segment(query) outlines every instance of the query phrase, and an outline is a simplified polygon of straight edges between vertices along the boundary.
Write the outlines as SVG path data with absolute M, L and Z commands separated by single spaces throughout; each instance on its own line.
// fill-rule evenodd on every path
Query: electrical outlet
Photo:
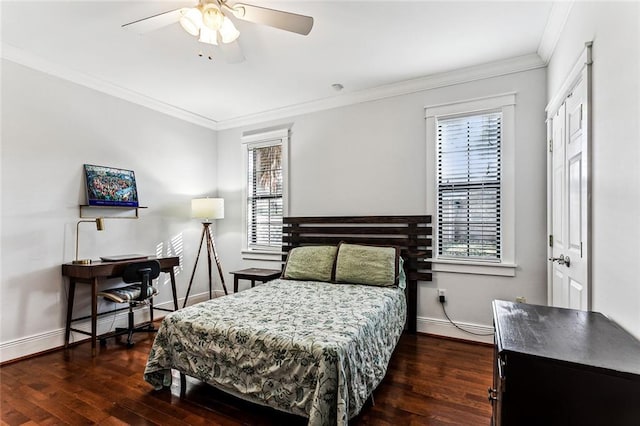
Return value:
M 517 297 L 516 298 L 516 302 L 519 303 L 526 303 L 526 297 L 524 296 L 519 296 Z
M 446 293 L 445 289 L 437 289 L 438 299 L 439 303 L 443 304 L 446 303 Z

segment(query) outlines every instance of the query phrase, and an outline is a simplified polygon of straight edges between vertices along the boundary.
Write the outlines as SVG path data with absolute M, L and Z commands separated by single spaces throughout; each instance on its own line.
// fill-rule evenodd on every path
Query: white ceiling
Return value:
M 490 2 L 484 1 L 290 1 L 242 0 L 247 3 L 313 16 L 315 25 L 308 37 L 251 23 L 236 20 L 245 62 L 229 65 L 214 51 L 210 50 L 176 24 L 142 35 L 121 28 L 122 24 L 176 8 L 194 6 L 195 1 L 88 1 L 2 2 L 2 51 L 4 57 L 105 90 L 125 98 L 191 117 L 202 124 L 218 128 L 231 121 L 355 93 L 360 93 L 393 84 L 462 68 L 537 53 L 548 36 L 554 3 L 539 1 Z M 341 83 L 345 89 L 339 93 L 330 87 L 334 83 Z M 211 52 L 214 60 L 205 58 Z

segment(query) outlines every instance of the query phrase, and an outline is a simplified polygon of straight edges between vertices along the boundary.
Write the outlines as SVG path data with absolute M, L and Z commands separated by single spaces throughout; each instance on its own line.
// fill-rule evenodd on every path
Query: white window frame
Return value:
M 432 267 L 433 272 L 447 272 L 507 276 L 515 276 L 516 265 L 515 260 L 515 109 L 516 93 L 507 93 L 499 95 L 425 107 L 426 131 L 427 171 L 426 187 L 427 213 L 433 217 L 434 240 Z M 502 160 L 501 171 L 501 256 L 500 260 L 472 260 L 443 258 L 439 257 L 437 231 L 438 227 L 437 186 L 437 120 L 451 117 L 478 114 L 500 111 L 502 115 L 501 156 Z
M 249 150 L 256 148 L 279 145 L 281 146 L 282 186 L 283 210 L 283 217 L 288 216 L 288 158 L 289 128 L 281 129 L 248 134 L 244 134 L 241 139 L 243 156 L 243 191 L 242 210 L 243 230 L 242 255 L 243 259 L 258 260 L 266 260 L 281 261 L 282 250 L 281 247 L 265 247 L 253 248 L 248 245 L 249 224 L 247 219 L 248 213 L 248 208 L 247 204 L 248 196 L 248 180 L 249 172 L 248 168 Z

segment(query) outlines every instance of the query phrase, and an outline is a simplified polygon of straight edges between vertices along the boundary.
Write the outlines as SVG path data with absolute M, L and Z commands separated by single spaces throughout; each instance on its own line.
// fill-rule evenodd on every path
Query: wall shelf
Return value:
M 101 217 L 111 219 L 139 219 L 139 210 L 149 208 L 144 206 L 133 207 L 119 206 L 98 206 L 82 204 L 79 206 L 80 218 L 94 218 Z M 109 212 L 119 212 L 126 213 L 123 215 L 113 215 L 112 213 L 106 214 L 96 214 L 96 212 Z M 92 212 L 94 213 L 87 213 Z

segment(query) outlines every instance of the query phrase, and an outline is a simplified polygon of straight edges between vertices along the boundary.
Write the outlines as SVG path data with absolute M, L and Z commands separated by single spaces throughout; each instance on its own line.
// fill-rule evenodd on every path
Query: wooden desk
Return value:
M 245 269 L 231 272 L 232 275 L 234 275 L 234 293 L 238 293 L 238 280 L 241 279 L 250 280 L 252 289 L 255 285 L 255 281 L 266 282 L 281 276 L 281 271 L 277 270 L 257 268 L 249 268 Z
M 101 281 L 108 278 L 120 277 L 126 266 L 133 263 L 144 261 L 146 259 L 136 259 L 132 260 L 113 262 L 105 262 L 97 261 L 87 265 L 67 263 L 62 265 L 62 275 L 69 277 L 69 292 L 66 321 L 65 340 L 65 349 L 69 344 L 70 332 L 73 331 L 91 336 L 92 357 L 96 355 L 97 327 L 97 299 L 98 287 Z M 83 330 L 75 329 L 71 329 L 71 322 L 86 318 L 73 318 L 73 311 L 76 283 L 91 284 L 91 332 L 90 334 Z M 179 265 L 179 257 L 154 258 L 150 257 L 149 260 L 158 260 L 160 263 L 161 272 L 170 274 L 174 306 L 174 310 L 178 310 L 178 303 L 175 280 L 174 267 Z

